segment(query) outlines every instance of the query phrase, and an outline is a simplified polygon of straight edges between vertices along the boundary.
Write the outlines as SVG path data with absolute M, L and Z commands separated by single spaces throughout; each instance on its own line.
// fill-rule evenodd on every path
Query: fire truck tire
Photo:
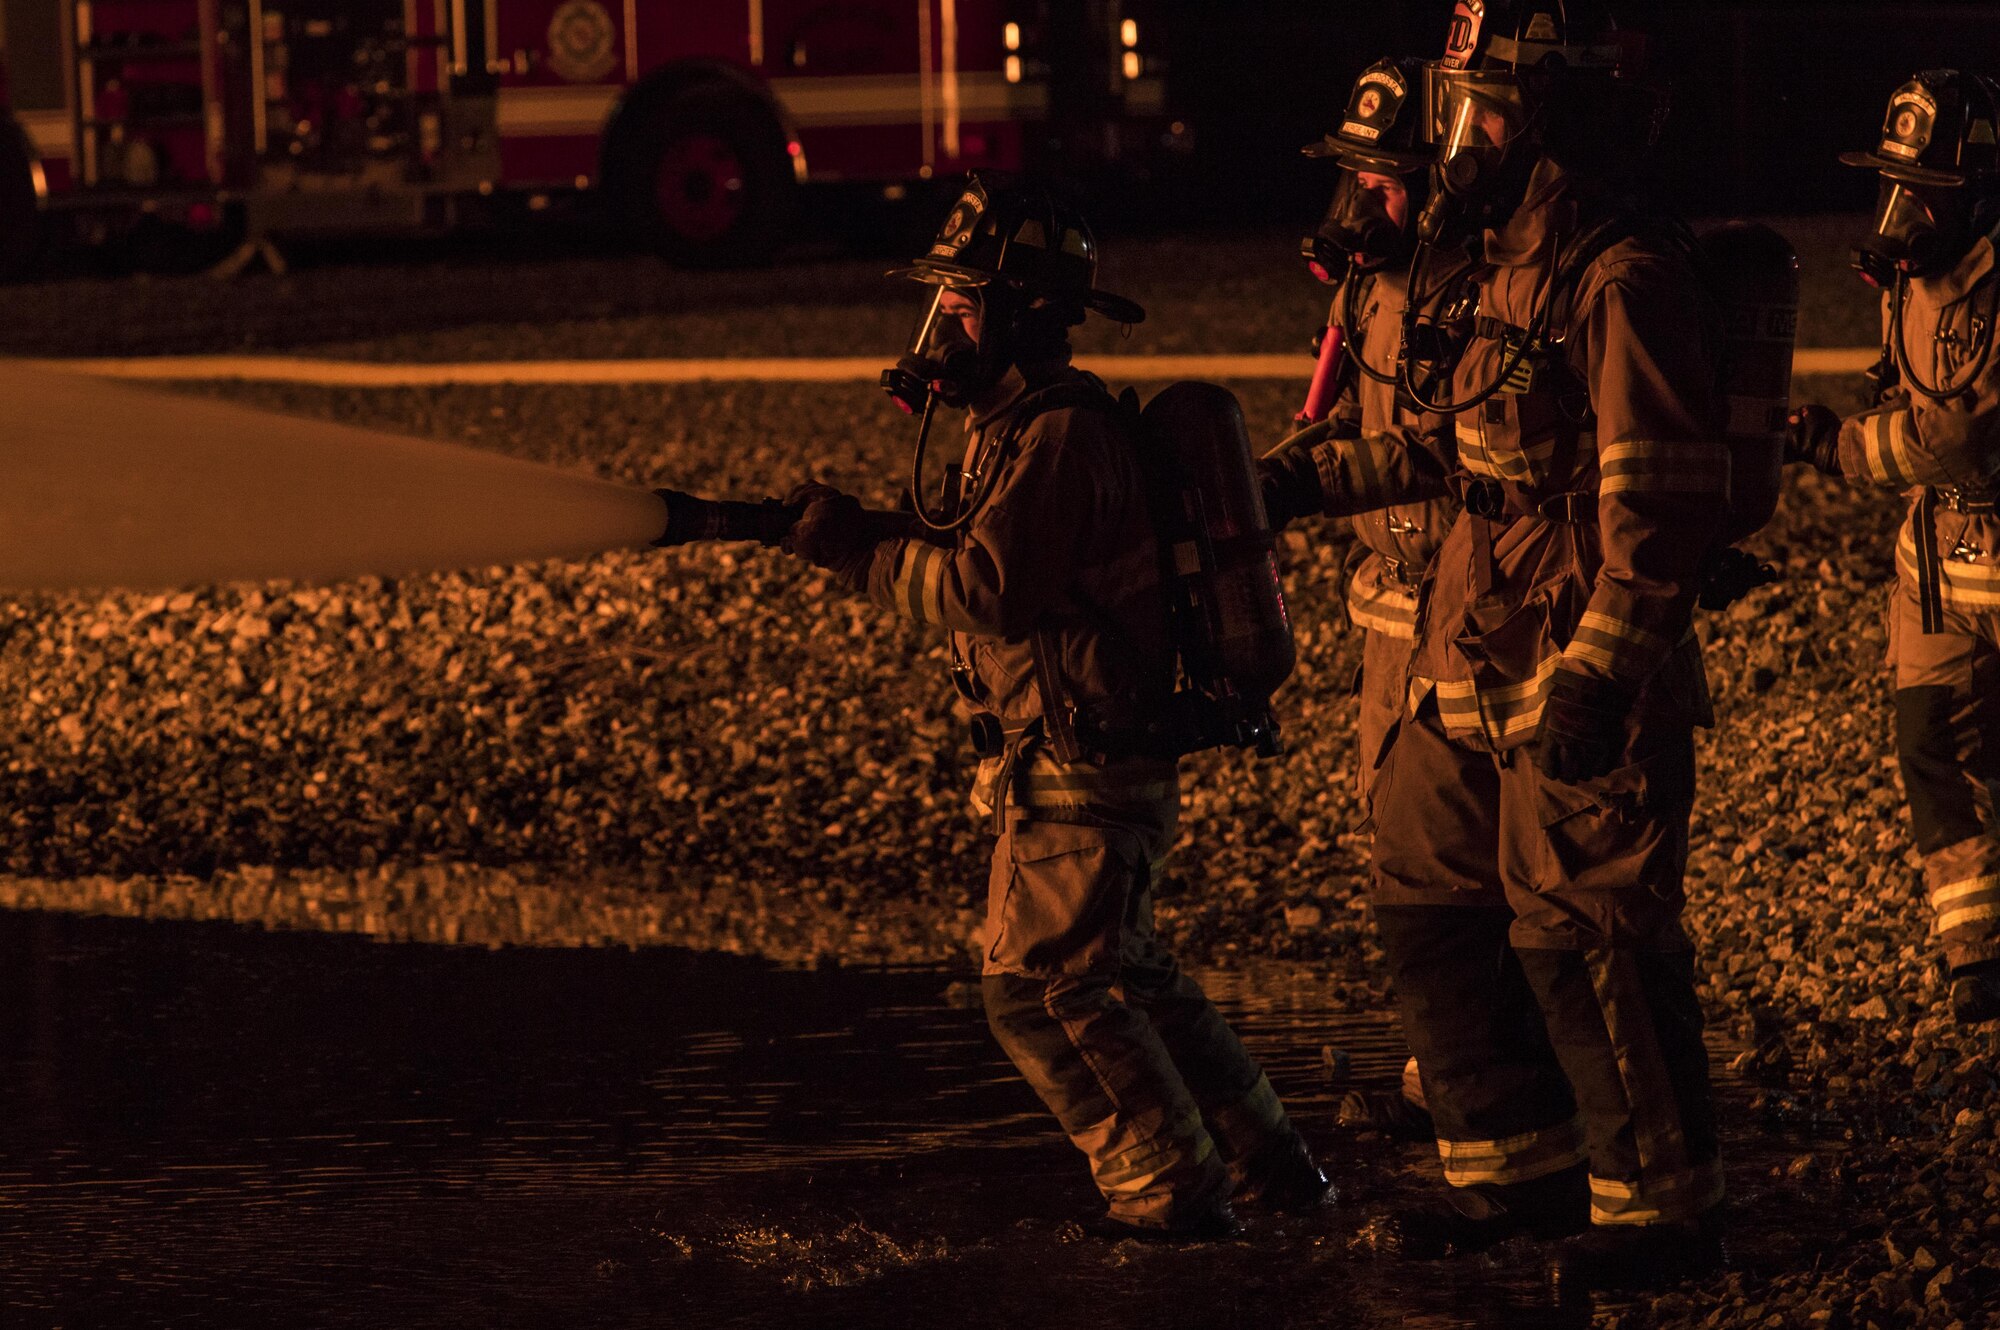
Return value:
M 0 111 L 0 282 L 26 274 L 34 267 L 41 254 L 44 230 L 34 184 L 32 160 L 26 136 L 12 119 Z
M 618 224 L 628 237 L 678 266 L 697 268 L 745 266 L 771 259 L 785 235 L 796 203 L 797 188 L 784 132 L 769 107 L 734 87 L 704 86 L 628 107 L 606 154 L 606 188 Z

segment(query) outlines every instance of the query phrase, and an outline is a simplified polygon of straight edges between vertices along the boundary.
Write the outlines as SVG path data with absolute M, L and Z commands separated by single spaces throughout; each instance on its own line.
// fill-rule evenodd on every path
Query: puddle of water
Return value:
M 35 913 L 0 914 L 0 1326 L 114 1323 L 441 1325 L 542 1323 L 756 1325 L 1041 1322 L 1083 1306 L 1102 1327 L 1249 1322 L 1309 1326 L 1587 1325 L 1589 1312 L 1549 1307 L 1532 1275 L 1500 1268 L 1380 1270 L 1347 1250 L 1362 1206 L 1408 1198 L 1437 1171 L 1429 1148 L 1334 1137 L 1330 1111 L 1345 1085 L 1393 1085 L 1405 1054 L 1387 1018 L 1325 1011 L 1311 977 L 1289 968 L 1208 976 L 1208 982 L 1358 1206 L 1255 1227 L 1253 1242 L 1189 1251 L 1084 1241 L 1070 1223 L 1096 1208 L 1081 1163 L 990 1041 L 980 1012 L 941 970 L 798 971 L 732 957 L 671 951 L 481 950 L 371 943 L 357 938 Z M 1321 1066 L 1327 1044 L 1352 1060 L 1339 1089 Z

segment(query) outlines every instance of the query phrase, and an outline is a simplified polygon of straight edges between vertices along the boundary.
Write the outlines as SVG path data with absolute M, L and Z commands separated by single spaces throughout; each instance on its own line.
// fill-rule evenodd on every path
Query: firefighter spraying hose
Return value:
M 1246 428 L 1236 399 L 1215 385 L 1183 383 L 1164 390 L 1144 409 L 1070 366 L 1069 329 L 1094 312 L 1126 324 L 1144 318 L 1138 305 L 1096 287 L 1097 243 L 1080 216 L 1044 192 L 972 179 L 927 252 L 897 273 L 926 287 L 926 311 L 882 387 L 919 421 L 905 512 L 872 512 L 841 491 L 810 481 L 780 501 L 716 504 L 662 491 L 672 520 L 663 539 L 758 538 L 831 573 L 837 585 L 948 634 L 951 679 L 980 761 L 971 803 L 995 834 L 982 963 L 982 993 L 993 1034 L 1087 1160 L 1108 1208 L 1100 1226 L 1112 1236 L 1196 1240 L 1236 1233 L 1233 1201 L 1294 1210 L 1319 1205 L 1330 1190 L 1264 1075 L 1200 987 L 1183 973 L 1151 928 L 1150 883 L 1176 834 L 1181 754 L 1219 744 L 1277 751 L 1270 695 L 1292 671 L 1293 650 Z M 935 484 L 926 474 L 931 427 L 940 408 L 964 412 L 970 436 L 962 459 Z

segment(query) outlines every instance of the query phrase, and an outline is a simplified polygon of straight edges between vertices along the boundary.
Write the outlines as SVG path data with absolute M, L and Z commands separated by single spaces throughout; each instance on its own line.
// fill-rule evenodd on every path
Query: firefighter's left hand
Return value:
M 1631 692 L 1610 682 L 1560 668 L 1555 673 L 1544 710 L 1536 757 L 1537 768 L 1545 777 L 1567 784 L 1605 777 L 1618 766 L 1625 747 L 1625 723 L 1633 700 Z
M 785 502 L 801 512 L 782 546 L 784 551 L 834 573 L 851 586 L 858 586 L 864 577 L 877 540 L 858 499 L 820 482 L 806 482 L 793 490 Z
M 1838 441 L 1841 425 L 1841 418 L 1829 408 L 1818 404 L 1808 404 L 1792 410 L 1787 417 L 1784 459 L 1787 463 L 1802 463 L 1811 465 L 1823 473 L 1837 476 L 1841 474 L 1838 453 Z

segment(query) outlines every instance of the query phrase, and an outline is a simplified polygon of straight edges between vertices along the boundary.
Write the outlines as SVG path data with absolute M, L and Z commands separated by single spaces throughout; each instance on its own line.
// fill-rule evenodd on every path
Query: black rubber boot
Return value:
M 1303 1139 L 1294 1131 L 1289 1137 L 1272 1142 L 1254 1155 L 1244 1167 L 1242 1180 L 1232 1198 L 1236 1202 L 1282 1213 L 1304 1213 L 1332 1203 L 1335 1198 L 1333 1185 L 1316 1163 Z
M 1435 1123 L 1427 1109 L 1410 1101 L 1405 1095 L 1397 1091 L 1351 1090 L 1343 1097 L 1336 1110 L 1336 1121 L 1340 1126 L 1358 1131 L 1372 1131 L 1399 1141 L 1428 1142 L 1436 1140 Z
M 2000 1020 L 2000 961 L 1987 961 L 1954 969 L 1951 981 L 1951 1003 L 1954 1018 L 1958 1024 L 1969 1026 Z
M 1165 1226 L 1142 1225 L 1127 1222 L 1106 1214 L 1086 1223 L 1084 1229 L 1093 1236 L 1109 1240 L 1134 1240 L 1143 1242 L 1177 1244 L 1232 1240 L 1241 1236 L 1245 1230 L 1227 1201 L 1217 1201 L 1207 1207 L 1177 1218 Z
M 1551 1261 L 1550 1278 L 1559 1296 L 1602 1291 L 1639 1291 L 1661 1288 L 1709 1273 L 1724 1265 L 1725 1255 L 1718 1221 L 1711 1215 L 1689 1223 L 1597 1226 L 1588 1233 L 1566 1241 Z
M 1435 1260 L 1478 1253 L 1515 1237 L 1548 1240 L 1581 1233 L 1588 1225 L 1589 1197 L 1587 1174 L 1583 1166 L 1576 1166 L 1542 1179 L 1508 1186 L 1478 1185 L 1451 1189 L 1442 1202 L 1395 1211 L 1369 1223 L 1362 1231 L 1363 1242 L 1377 1254 L 1404 1260 Z

